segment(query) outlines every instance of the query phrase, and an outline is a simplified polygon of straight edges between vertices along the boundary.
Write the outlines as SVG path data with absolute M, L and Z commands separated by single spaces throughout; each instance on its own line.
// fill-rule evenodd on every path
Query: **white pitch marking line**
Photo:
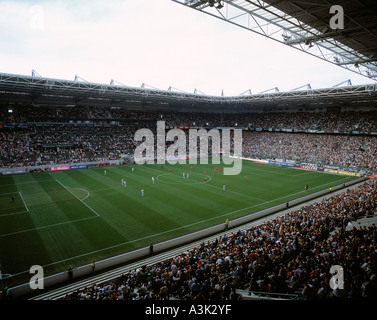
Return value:
M 20 192 L 18 192 L 25 207 L 27 212 L 29 212 L 29 210 Z
M 34 231 L 48 228 L 63 225 L 73 223 L 86 220 L 93 219 L 97 217 L 92 216 L 91 217 L 74 220 L 65 222 L 58 223 L 50 225 L 43 226 L 30 229 L 23 230 L 5 234 L 1 234 L 0 237 L 5 237 L 18 234 Z
M 69 192 L 78 200 L 82 203 L 87 207 L 94 213 L 99 217 L 100 215 L 93 209 L 87 204 L 84 202 L 68 189 L 65 185 L 60 182 L 61 181 L 56 180 L 56 182 L 57 182 L 62 186 Z

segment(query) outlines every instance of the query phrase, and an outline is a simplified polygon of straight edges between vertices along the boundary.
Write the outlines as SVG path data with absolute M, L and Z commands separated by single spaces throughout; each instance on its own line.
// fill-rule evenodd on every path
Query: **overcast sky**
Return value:
M 353 84 L 365 84 L 373 81 L 299 51 L 169 0 L 29 0 L 6 1 L 0 0 L 0 72 L 27 75 L 31 75 L 32 69 L 36 70 L 40 76 L 71 80 L 77 75 L 90 82 L 110 84 L 111 79 L 128 86 L 139 87 L 144 83 L 149 86 L 164 90 L 170 87 L 192 93 L 196 89 L 211 95 L 221 95 L 222 89 L 226 96 L 237 95 L 250 89 L 254 94 L 277 86 L 282 91 L 287 91 L 308 83 L 314 88 L 331 87 L 350 78 Z

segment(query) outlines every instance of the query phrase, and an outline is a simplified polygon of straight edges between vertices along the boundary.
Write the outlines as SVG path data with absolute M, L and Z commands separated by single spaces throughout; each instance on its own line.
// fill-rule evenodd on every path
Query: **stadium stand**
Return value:
M 140 268 L 121 275 L 112 282 L 94 284 L 67 294 L 64 300 L 166 300 L 171 299 L 188 300 L 231 300 L 247 298 L 248 294 L 260 296 L 276 294 L 293 296 L 302 299 L 372 299 L 377 297 L 376 274 L 376 241 L 377 229 L 375 224 L 368 227 L 357 227 L 358 219 L 368 216 L 377 216 L 376 202 L 377 194 L 376 182 L 371 180 L 358 187 L 307 206 L 257 227 L 226 234 L 170 260 Z M 377 166 L 376 137 L 370 134 L 377 126 L 376 112 L 333 114 L 292 113 L 240 114 L 182 113 L 145 112 L 96 108 L 72 108 L 68 111 L 55 108 L 30 108 L 26 112 L 13 108 L 11 113 L 6 107 L 1 110 L 1 147 L 0 168 L 9 168 L 42 165 L 72 164 L 84 161 L 108 161 L 122 159 L 121 154 L 132 154 L 137 144 L 133 140 L 135 131 L 141 127 L 155 130 L 156 121 L 163 120 L 170 127 L 243 127 L 243 156 L 252 158 L 293 160 L 297 162 L 344 168 L 357 172 L 372 174 Z M 331 289 L 328 271 L 331 265 L 343 265 L 345 272 L 345 289 Z M 319 130 L 323 133 L 310 133 L 309 130 Z M 271 128 L 281 130 L 276 132 L 265 128 Z M 355 130 L 368 134 L 355 134 Z M 288 127 L 290 132 L 281 132 Z M 335 129 L 343 134 L 334 134 Z
M 37 110 L 31 107 L 21 113 L 15 107 L 10 114 L 6 107 L 1 110 L 1 121 L 3 128 L 0 132 L 1 138 L 1 148 L 0 167 L 7 168 L 53 164 L 63 164 L 87 161 L 121 160 L 120 154 L 131 154 L 137 145 L 133 140 L 135 131 L 140 128 L 155 129 L 156 121 L 162 120 L 170 127 L 237 127 L 247 129 L 243 131 L 243 156 L 262 159 L 283 159 L 351 169 L 355 171 L 372 171 L 376 166 L 376 137 L 370 134 L 377 126 L 376 111 L 360 113 L 351 112 L 340 115 L 329 113 L 322 114 L 300 113 L 233 114 L 189 113 L 167 113 L 112 110 L 103 111 L 102 108 L 73 108 L 68 111 L 54 108 L 42 108 Z M 369 135 L 351 134 L 356 131 Z M 344 134 L 333 134 L 334 130 Z M 288 128 L 290 132 L 281 132 Z M 332 134 L 326 133 L 331 129 Z
M 377 282 L 376 245 L 377 227 L 374 223 L 369 226 L 357 226 L 358 219 L 367 216 L 377 216 L 375 205 L 377 186 L 375 181 L 371 180 L 354 189 L 351 189 L 300 209 L 256 227 L 221 236 L 212 242 L 205 243 L 170 260 L 133 270 L 110 282 L 92 285 L 67 294 L 64 300 L 167 300 L 172 299 L 202 301 L 243 299 L 241 292 L 262 296 L 273 294 L 290 295 L 309 300 L 344 299 L 375 299 L 377 295 Z M 328 271 L 332 265 L 343 265 L 345 272 L 343 286 L 331 288 Z
M 88 162 L 100 165 L 113 161 L 129 161 L 136 147 L 134 132 L 141 127 L 155 130 L 156 121 L 163 120 L 168 128 L 239 128 L 243 130 L 243 157 L 289 163 L 306 170 L 332 170 L 338 173 L 376 177 L 376 141 L 377 137 L 376 84 L 368 85 L 329 88 L 314 90 L 281 92 L 266 94 L 269 90 L 254 94 L 231 97 L 216 97 L 194 93 L 166 91 L 123 86 L 105 85 L 78 81 L 78 76 L 72 81 L 42 78 L 33 69 L 31 77 L 0 73 L 0 171 L 25 168 L 22 173 L 37 170 L 48 170 L 48 166 L 55 166 Z M 203 301 L 233 300 L 264 297 L 274 297 L 313 300 L 368 300 L 377 298 L 376 192 L 377 183 L 374 178 L 361 185 L 337 192 L 299 208 L 287 209 L 285 214 L 249 228 L 233 230 L 170 259 L 142 267 L 120 275 L 111 281 L 93 284 L 69 293 L 63 300 L 187 300 Z M 377 76 L 375 22 L 376 8 L 372 0 L 358 1 L 324 1 L 295 3 L 291 1 L 236 1 L 172 0 L 315 56 L 375 81 Z M 346 13 L 347 22 L 340 32 L 329 26 L 329 5 L 339 5 Z M 330 266 L 343 266 L 344 281 L 335 285 L 329 271 Z M 12 299 L 12 291 L 5 287 L 0 293 L 0 300 Z M 210 109 L 214 112 L 195 112 Z M 176 112 L 183 109 L 191 112 Z

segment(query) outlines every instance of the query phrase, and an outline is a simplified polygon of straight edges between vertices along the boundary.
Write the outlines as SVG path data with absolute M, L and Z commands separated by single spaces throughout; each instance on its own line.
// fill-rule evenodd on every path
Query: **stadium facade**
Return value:
M 335 86 L 330 88 L 318 89 L 309 88 L 284 92 L 278 91 L 253 94 L 234 96 L 214 96 L 170 90 L 162 90 L 150 88 L 143 86 L 139 88 L 124 86 L 116 84 L 100 84 L 81 81 L 77 78 L 73 80 L 63 80 L 33 76 L 6 74 L 0 74 L 0 104 L 7 106 L 17 105 L 57 107 L 67 108 L 72 107 L 90 107 L 125 108 L 130 110 L 151 111 L 222 112 L 238 113 L 247 112 L 251 113 L 266 112 L 295 112 L 302 111 L 306 112 L 347 111 L 369 111 L 377 109 L 377 84 L 350 86 Z

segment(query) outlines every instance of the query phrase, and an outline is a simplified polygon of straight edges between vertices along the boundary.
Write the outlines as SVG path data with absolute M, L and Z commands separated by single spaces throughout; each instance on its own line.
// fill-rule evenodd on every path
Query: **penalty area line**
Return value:
M 78 200 L 88 208 L 95 214 L 99 217 L 101 216 L 92 208 L 82 200 L 79 198 L 72 192 L 63 184 L 60 181 L 56 180 L 56 182 L 57 182 L 63 187 L 70 193 Z
M 25 207 L 27 212 L 29 212 L 29 210 L 27 206 L 25 201 L 24 200 L 23 195 L 22 197 L 21 192 L 18 192 L 23 203 Z

